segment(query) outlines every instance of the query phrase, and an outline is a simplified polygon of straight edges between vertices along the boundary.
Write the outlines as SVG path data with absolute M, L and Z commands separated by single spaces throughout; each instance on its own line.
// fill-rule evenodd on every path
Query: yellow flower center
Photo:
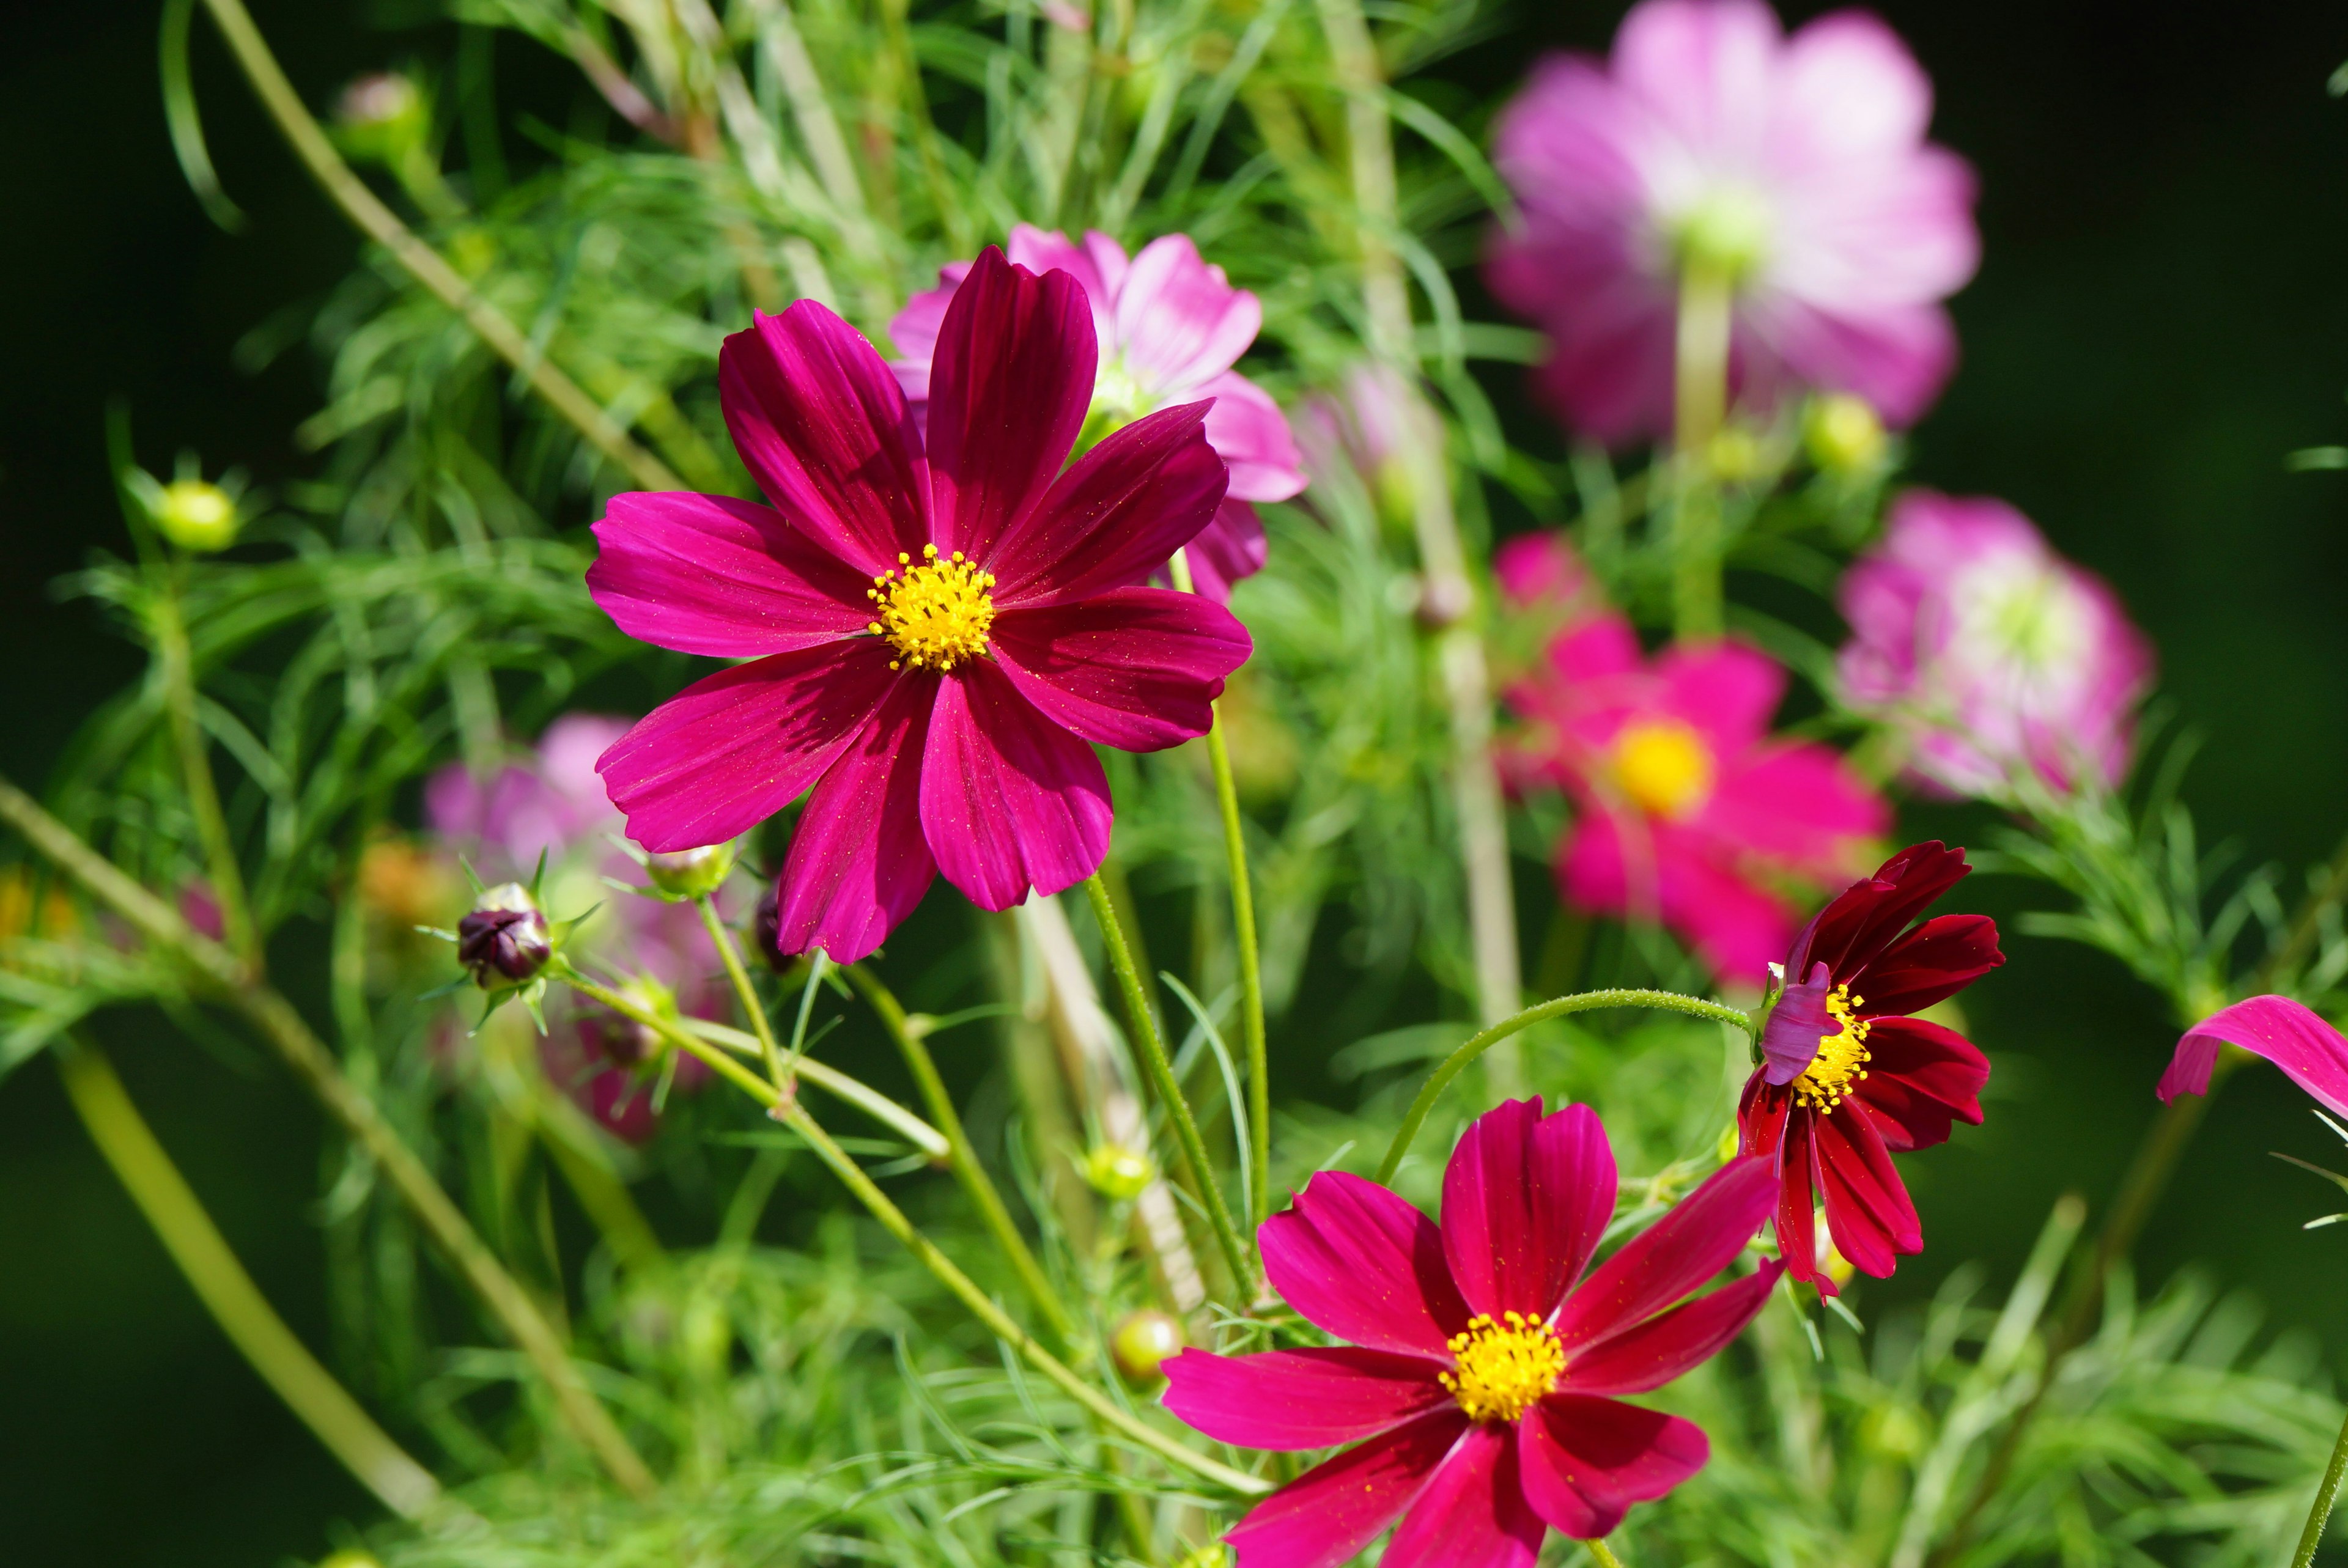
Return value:
M 1692 727 L 1678 720 L 1648 718 L 1632 721 L 1621 731 L 1613 745 L 1609 767 L 1622 794 L 1644 814 L 1667 819 L 1682 817 L 1698 806 L 1710 793 L 1714 777 L 1714 760 L 1708 746 Z
M 1832 1112 L 1848 1097 L 1856 1082 L 1867 1077 L 1866 1064 L 1872 1059 L 1864 1043 L 1870 1030 L 1870 1021 L 1854 1017 L 1855 1009 L 1864 1005 L 1864 998 L 1850 996 L 1847 985 L 1838 985 L 1823 1003 L 1829 1016 L 1842 1026 L 1836 1033 L 1820 1037 L 1816 1057 L 1792 1085 L 1799 1103 L 1818 1111 Z
M 1509 1310 L 1499 1322 L 1478 1314 L 1447 1346 L 1456 1357 L 1456 1372 L 1442 1374 L 1439 1380 L 1472 1419 L 1510 1421 L 1554 1389 L 1565 1368 L 1565 1357 L 1556 1336 L 1546 1324 Z
M 942 560 L 934 544 L 923 546 L 922 560 L 916 565 L 906 553 L 898 555 L 899 567 L 876 577 L 868 595 L 879 608 L 880 619 L 869 624 L 870 632 L 887 637 L 901 656 L 890 667 L 951 671 L 956 663 L 983 655 L 995 610 L 987 590 L 997 582 L 994 574 L 983 571 L 958 551 Z

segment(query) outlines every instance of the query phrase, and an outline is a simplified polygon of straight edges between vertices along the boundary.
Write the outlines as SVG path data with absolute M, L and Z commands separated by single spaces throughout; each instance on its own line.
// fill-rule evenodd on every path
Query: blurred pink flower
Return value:
M 1578 805 L 1577 820 L 1559 844 L 1557 869 L 1562 897 L 1584 909 L 1659 921 L 1686 941 L 1722 979 L 1758 987 L 1792 938 L 1796 911 L 1781 888 L 1786 882 L 1824 884 L 1848 876 L 1864 840 L 1888 827 L 1887 806 L 1828 746 L 1771 739 L 1767 728 L 1787 686 L 1783 671 L 1763 652 L 1737 642 L 1673 646 L 1648 661 L 1627 620 L 1601 611 L 1553 640 L 1543 661 L 1507 691 L 1508 703 L 1531 728 L 1508 761 L 1515 783 L 1548 782 L 1564 789 Z
M 1962 159 L 1923 141 L 1931 106 L 1931 84 L 1899 37 L 1875 17 L 1850 10 L 1818 18 L 1787 37 L 1761 0 L 1643 0 L 1622 22 L 1609 61 L 1561 56 L 1544 60 L 1498 124 L 1496 162 L 1521 202 L 1522 226 L 1498 234 L 1487 267 L 1493 292 L 1550 333 L 1553 352 L 1538 383 L 1571 426 L 1611 443 L 1669 430 L 1677 293 L 1682 267 L 1695 260 L 1728 274 L 1735 289 L 1731 381 L 1747 405 L 1766 405 L 1792 384 L 1860 395 L 1894 425 L 1913 422 L 1936 397 L 1955 361 L 1954 331 L 1940 302 L 1971 278 L 1978 261 L 1973 176 Z
M 1262 323 L 1262 307 L 1253 293 L 1231 287 L 1221 267 L 1206 263 L 1187 234 L 1162 235 L 1129 259 L 1114 239 L 1088 231 L 1081 242 L 1021 223 L 1009 235 L 1007 259 L 1037 273 L 1066 271 L 1085 291 L 1097 343 L 1097 367 L 1087 415 L 1094 434 L 1164 408 L 1213 397 L 1205 423 L 1205 437 L 1230 469 L 1229 490 L 1214 518 L 1187 546 L 1187 558 L 1199 590 L 1226 601 L 1232 584 L 1262 568 L 1266 538 L 1251 502 L 1286 500 L 1302 491 L 1306 481 L 1286 419 L 1270 395 L 1231 367 L 1254 341 Z M 891 323 L 891 335 L 902 358 L 891 364 L 920 421 L 926 418 L 932 364 L 948 304 L 973 263 L 956 262 L 941 269 L 939 289 L 916 294 Z
M 2055 554 L 2026 518 L 2000 501 L 1910 490 L 1893 504 L 1883 540 L 1854 563 L 1840 584 L 1839 603 L 1853 635 L 1838 658 L 1844 699 L 1852 708 L 1891 723 L 1910 742 L 1910 770 L 1928 784 L 1960 794 L 2000 799 L 2025 769 L 2056 790 L 2118 784 L 2131 764 L 2135 708 L 2153 682 L 2154 653 L 2106 583 Z

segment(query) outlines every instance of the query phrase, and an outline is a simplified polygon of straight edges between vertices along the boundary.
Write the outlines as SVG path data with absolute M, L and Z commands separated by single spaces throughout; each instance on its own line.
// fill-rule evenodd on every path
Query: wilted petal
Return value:
M 1478 1423 L 1461 1438 L 1409 1508 L 1380 1561 L 1382 1568 L 1532 1568 L 1544 1533 L 1544 1522 L 1527 1501 L 1519 1476 L 1516 1446 L 1507 1424 Z
M 1169 1383 L 1162 1403 L 1178 1418 L 1211 1439 L 1246 1448 L 1289 1452 L 1324 1448 L 1375 1435 L 1419 1416 L 1455 1404 L 1450 1392 L 1437 1380 L 1437 1368 L 1426 1358 L 1351 1348 L 1313 1348 L 1222 1358 L 1192 1347 L 1161 1366 Z
M 1238 1568 L 1338 1568 L 1362 1551 L 1416 1497 L 1470 1423 L 1456 1409 L 1427 1416 L 1370 1440 L 1322 1463 L 1256 1506 L 1225 1538 L 1237 1553 Z
M 1448 1368 L 1453 1358 L 1447 1344 L 1473 1316 L 1448 1273 L 1439 1230 L 1434 1222 L 1390 1190 L 1345 1173 L 1326 1171 L 1316 1173 L 1288 1211 L 1271 1216 L 1258 1230 L 1267 1279 L 1290 1307 L 1323 1331 L 1363 1346 L 1429 1357 Z
M 723 658 L 747 658 L 812 646 L 862 633 L 870 619 L 867 578 L 798 529 L 770 507 L 729 497 L 686 493 L 625 493 L 613 496 L 593 530 L 601 550 L 585 575 L 591 595 L 624 634 L 657 647 Z
M 1473 1122 L 1452 1153 L 1445 1176 L 1441 1230 L 1451 1273 L 1471 1309 L 1496 1318 L 1511 1310 L 1545 1320 L 1581 1273 L 1613 1213 L 1617 1184 L 1616 1166 L 1598 1116 L 1587 1104 L 1570 1105 L 1545 1118 L 1535 1098 L 1505 1102 Z
M 1157 751 L 1207 733 L 1225 677 L 1247 660 L 1252 645 L 1245 629 L 1225 610 L 1197 596 L 1148 588 L 1127 588 L 1045 608 L 1005 611 L 993 624 L 991 647 L 997 668 L 1050 720 L 1086 740 L 1135 752 Z
M 779 949 L 791 955 L 822 948 L 835 963 L 853 963 L 870 955 L 918 904 L 936 873 L 921 823 L 920 794 L 924 743 L 939 676 L 901 673 L 879 712 L 822 777 L 799 817 L 778 883 Z
M 982 658 L 964 663 L 942 681 L 925 748 L 920 791 L 923 831 L 939 869 L 983 909 L 1006 910 L 1033 893 L 1056 894 L 1097 871 L 1107 850 L 1112 812 L 1106 774 L 1090 746 L 1041 713 L 991 661 Z
M 1768 1216 L 1776 1186 L 1774 1172 L 1766 1160 L 1738 1158 L 1714 1174 L 1657 1222 L 1629 1241 L 1568 1296 L 1553 1325 L 1570 1360 L 1581 1347 L 1622 1331 L 1681 1299 L 1715 1276 L 1743 1250 Z
M 2230 1006 L 2196 1025 L 2183 1036 L 2157 1090 L 2164 1102 L 2181 1093 L 2206 1093 L 2219 1045 L 2230 1042 L 2270 1061 L 2281 1069 L 2291 1081 L 2335 1114 L 2348 1117 L 2348 1040 L 2304 1005 L 2278 995 L 2260 995 Z

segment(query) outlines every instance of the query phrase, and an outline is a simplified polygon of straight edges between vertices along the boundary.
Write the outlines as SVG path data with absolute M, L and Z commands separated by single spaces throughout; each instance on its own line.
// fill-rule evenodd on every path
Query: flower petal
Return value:
M 1228 370 L 1254 340 L 1262 324 L 1262 305 L 1251 292 L 1231 288 L 1221 268 L 1204 261 L 1189 236 L 1177 233 L 1153 240 L 1133 257 L 1117 297 L 1117 331 L 1124 364 L 1136 380 L 1161 397 L 1187 396 L 1211 376 Z
M 626 635 L 658 647 L 721 658 L 747 658 L 819 644 L 862 633 L 869 620 L 868 579 L 793 528 L 771 507 L 729 497 L 685 493 L 625 493 L 613 496 L 593 530 L 601 550 L 585 575 L 591 596 Z
M 753 329 L 726 337 L 720 354 L 720 401 L 736 448 L 763 491 L 790 523 L 868 578 L 893 566 L 900 552 L 918 553 L 930 536 L 931 479 L 904 394 L 894 375 L 866 339 L 822 304 L 802 299 L 778 315 L 755 315 Z
M 1158 751 L 1207 733 L 1225 677 L 1245 661 L 1253 646 L 1244 628 L 1226 610 L 1198 596 L 1146 587 L 1120 589 L 1051 607 L 1003 612 L 993 624 L 989 647 L 1002 673 L 1050 720 L 1086 740 L 1134 752 Z
M 1748 1104 L 1755 1102 L 1755 1086 L 1760 1087 L 1756 1108 L 1764 1114 L 1747 1122 L 1746 1149 L 1753 1149 L 1756 1132 L 1773 1127 L 1778 1135 L 1773 1147 L 1778 1186 L 1773 1222 L 1780 1255 L 1793 1279 L 1815 1285 L 1822 1296 L 1839 1294 L 1832 1277 L 1819 1269 L 1816 1216 L 1817 1163 L 1814 1148 L 1817 1113 L 1796 1103 L 1789 1089 L 1761 1086 L 1757 1074 L 1747 1091 Z M 1774 1120 L 1767 1114 L 1774 1104 Z
M 1655 671 L 1666 689 L 1660 705 L 1700 733 L 1716 757 L 1739 753 L 1762 742 L 1787 688 L 1787 678 L 1782 667 L 1761 650 L 1739 642 L 1725 641 L 1670 645 L 1656 657 Z
M 1880 1135 L 1869 1119 L 1838 1111 L 1815 1118 L 1813 1139 L 1814 1173 L 1826 1214 L 1829 1235 L 1837 1250 L 1859 1270 L 1879 1279 L 1894 1273 L 1897 1255 L 1917 1254 L 1923 1247 L 1920 1220 Z
M 1703 1431 L 1686 1420 L 1612 1399 L 1559 1391 L 1545 1398 L 1518 1423 L 1517 1442 L 1521 1483 L 1527 1499 L 1547 1522 L 1570 1537 L 1585 1540 L 1601 1537 L 1619 1526 L 1631 1502 L 1658 1500 L 1704 1468 L 1710 1448 Z
M 1962 848 L 1949 849 L 1937 840 L 1909 846 L 1891 857 L 1871 876 L 1853 884 L 1818 912 L 1795 940 L 1787 972 L 1807 972 L 1812 963 L 1826 962 L 1838 979 L 1857 973 L 1885 950 L 1914 918 L 1971 871 Z
M 1496 1317 L 1512 1310 L 1536 1319 L 1547 1319 L 1579 1277 L 1613 1214 L 1617 1186 L 1616 1166 L 1597 1113 L 1586 1104 L 1570 1105 L 1544 1118 L 1538 1097 L 1505 1102 L 1471 1122 L 1451 1155 L 1445 1177 L 1441 1229 L 1450 1271 L 1471 1309 Z
M 1228 473 L 1202 435 L 1206 405 L 1191 404 L 1148 415 L 1109 435 L 1061 477 L 1032 508 L 1005 528 L 988 563 L 997 579 L 993 599 L 1001 609 L 1059 603 L 1139 582 L 1208 525 L 1224 497 Z
M 920 802 L 924 743 L 940 676 L 902 672 L 875 715 L 819 782 L 798 822 L 778 884 L 778 948 L 788 955 L 822 948 L 834 962 L 850 964 L 870 955 L 920 901 L 934 876 L 936 866 L 922 834 Z
M 1037 278 L 990 246 L 974 263 L 946 312 L 932 362 L 927 424 L 932 507 L 932 539 L 944 555 L 959 549 L 1001 576 L 1008 562 L 998 559 L 995 546 L 1054 481 L 1084 422 L 1094 386 L 1097 348 L 1084 290 L 1063 272 Z
M 867 639 L 786 652 L 718 672 L 695 682 L 642 721 L 602 753 L 596 765 L 613 802 L 627 816 L 627 836 L 650 852 L 670 852 L 724 843 L 779 811 L 811 785 L 868 721 L 894 684 L 886 642 Z
M 1899 1152 L 1945 1143 L 1954 1119 L 1979 1126 L 1983 1117 L 1978 1098 L 1991 1073 L 1987 1058 L 1968 1040 L 1942 1026 L 1911 1018 L 1882 1018 L 1872 1020 L 1867 1043 L 1870 1057 L 1867 1077 L 1855 1086 L 1852 1101 L 1863 1108 L 1889 1147 Z
M 1110 357 L 1117 341 L 1114 303 L 1128 265 L 1124 251 L 1113 239 L 1096 231 L 1088 231 L 1081 246 L 1060 232 L 1045 231 L 1023 222 L 1014 225 L 1008 235 L 1006 253 L 1010 261 L 1041 276 L 1056 270 L 1069 273 L 1084 291 L 1089 306 L 1101 357 Z
M 1226 495 L 1211 519 L 1184 548 L 1197 594 L 1220 604 L 1228 602 L 1235 584 L 1261 570 L 1268 559 L 1268 542 L 1263 526 L 1252 504 Z
M 1570 1362 L 1560 1387 L 1575 1393 L 1613 1395 L 1645 1392 L 1671 1382 L 1725 1348 L 1763 1308 L 1784 1265 L 1770 1259 L 1756 1274 L 1709 1293 L 1585 1349 Z
M 1302 457 L 1282 411 L 1270 395 L 1237 372 L 1227 372 L 1210 379 L 1197 389 L 1196 396 L 1214 400 L 1206 418 L 1205 436 L 1231 470 L 1231 495 L 1246 501 L 1289 500 L 1307 485 Z
M 1225 1538 L 1237 1553 L 1238 1568 L 1339 1568 L 1368 1545 L 1417 1495 L 1470 1424 L 1457 1409 L 1437 1412 L 1370 1440 L 1320 1464 L 1257 1505 Z
M 2348 1117 L 2348 1040 L 2302 1003 L 2280 996 L 2264 994 L 2232 1005 L 2195 1025 L 2181 1039 L 2174 1057 L 2158 1085 L 2159 1097 L 2166 1102 L 2179 1093 L 2206 1093 L 2219 1047 L 2229 1042 L 2272 1061 L 2295 1083 L 2334 1113 Z
M 890 339 L 901 357 L 891 365 L 909 400 L 924 405 L 928 399 L 931 372 L 937 339 L 954 293 L 970 271 L 969 262 L 953 262 L 940 268 L 940 287 L 914 293 L 890 323 Z
M 1370 1348 L 1427 1356 L 1450 1368 L 1448 1342 L 1473 1316 L 1451 1277 L 1437 1225 L 1394 1192 L 1341 1171 L 1314 1173 L 1290 1210 L 1268 1218 L 1257 1232 L 1268 1280 L 1290 1307 L 1327 1333 Z
M 1627 1243 L 1567 1297 L 1553 1325 L 1569 1358 L 1583 1346 L 1627 1329 L 1682 1298 L 1725 1267 L 1767 1219 L 1777 1183 L 1767 1161 L 1740 1158 L 1717 1172 L 1654 1224 Z
M 1408 1510 L 1382 1556 L 1380 1568 L 1532 1568 L 1545 1532 L 1544 1522 L 1527 1501 L 1518 1473 L 1517 1446 L 1506 1423 L 1477 1423 L 1458 1441 Z
M 1112 811 L 1106 775 L 1092 748 L 1043 714 L 991 661 L 982 658 L 964 663 L 942 681 L 923 753 L 920 809 L 925 836 L 941 872 L 973 901 L 989 911 L 1007 909 L 1035 892 L 1052 895 L 1097 871 L 1108 846 Z
M 1162 1403 L 1178 1418 L 1211 1439 L 1250 1449 L 1296 1451 L 1324 1448 L 1375 1435 L 1435 1409 L 1454 1406 L 1453 1395 L 1437 1380 L 1437 1368 L 1423 1358 L 1348 1348 L 1311 1348 L 1224 1358 L 1192 1347 L 1162 1365 L 1169 1383 Z
M 1913 1014 L 1955 993 L 2005 962 L 1993 919 L 1982 915 L 1944 915 L 1927 921 L 1900 938 L 1849 980 L 1855 997 L 1864 998 L 1864 1014 Z

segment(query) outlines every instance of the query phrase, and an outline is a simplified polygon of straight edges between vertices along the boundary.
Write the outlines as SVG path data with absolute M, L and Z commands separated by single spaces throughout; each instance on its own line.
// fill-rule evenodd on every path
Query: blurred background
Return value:
M 1939 87 L 1935 134 L 1979 169 L 1985 264 L 1954 304 L 1965 360 L 1948 396 L 1912 438 L 1913 481 L 2013 500 L 2065 551 L 2110 579 L 2161 650 L 2163 697 L 2201 747 L 2185 787 L 2209 845 L 2295 866 L 2327 856 L 2348 826 L 2348 474 L 2287 472 L 2290 451 L 2348 440 L 2348 105 L 2325 93 L 2348 42 L 2335 6 L 1915 2 L 1878 7 L 1908 37 Z M 240 340 L 343 278 L 358 256 L 350 231 L 295 167 L 200 21 L 195 75 L 214 159 L 250 227 L 232 237 L 207 223 L 172 162 L 157 93 L 155 0 L 24 0 L 0 7 L 0 138 L 14 237 L 0 252 L 0 772 L 36 787 L 78 722 L 139 665 L 88 604 L 57 602 L 49 582 L 122 539 L 101 446 L 106 401 L 127 398 L 149 468 L 185 446 L 277 485 L 308 471 L 293 430 L 318 405 L 318 363 L 295 348 L 256 374 L 241 367 Z M 205 1567 L 317 1557 L 373 1506 L 230 1351 L 74 1123 L 45 1061 L 0 1083 L 0 1556 L 11 1562 Z M 1988 1126 L 1908 1165 L 1931 1249 L 1857 1298 L 1862 1315 L 1926 1291 L 1972 1257 L 2006 1280 L 2058 1193 L 2103 1201 L 2148 1116 L 2175 1029 L 2113 963 L 2075 946 L 2010 936 L 2011 964 L 1966 998 L 1975 1036 L 1998 1063 Z M 2138 1254 L 2148 1282 L 2196 1266 L 2263 1300 L 2270 1327 L 2313 1330 L 2348 1367 L 2348 1230 L 2299 1231 L 2340 1197 L 2269 1150 L 2338 1165 L 2347 1157 L 2280 1076 L 2260 1070 L 2227 1086 Z M 271 1297 L 314 1347 L 327 1344 L 323 1248 L 308 1216 L 322 1143 L 317 1113 L 282 1072 L 116 1031 L 117 1057 L 157 1128 Z M 251 0 L 289 73 L 314 105 L 366 68 L 450 59 L 456 34 L 422 1 Z M 1449 60 L 1428 94 L 1472 129 L 1540 46 L 1603 47 L 1620 5 L 1521 5 L 1485 43 Z M 516 125 L 566 123 L 577 77 L 504 34 L 495 62 L 511 159 L 540 156 Z M 1283 1095 L 1340 1093 L 1302 1037 L 1278 1064 Z M 1986 815 L 1915 806 L 1904 827 L 1977 842 Z M 1969 901 L 2006 918 L 2044 896 L 2035 887 L 1980 877 Z M 1512 371 L 1490 378 L 1529 446 L 1543 442 Z

